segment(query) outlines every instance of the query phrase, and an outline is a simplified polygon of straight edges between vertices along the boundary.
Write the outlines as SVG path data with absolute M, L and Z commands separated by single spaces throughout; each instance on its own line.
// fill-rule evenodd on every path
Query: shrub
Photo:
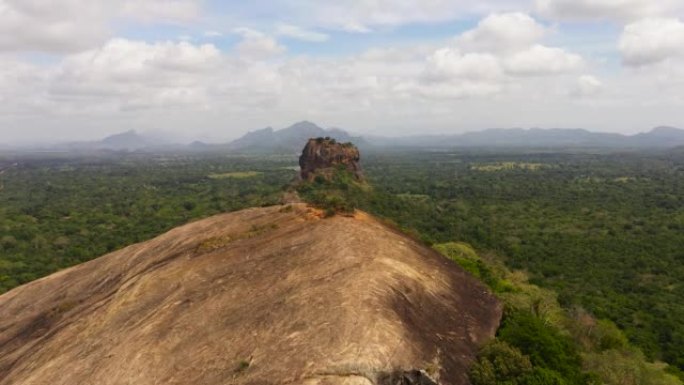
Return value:
M 498 332 L 498 338 L 517 348 L 530 357 L 531 363 L 535 366 L 556 371 L 566 379 L 568 384 L 582 384 L 586 382 L 581 371 L 582 367 L 582 361 L 576 347 L 571 339 L 563 335 L 557 330 L 529 312 L 521 311 L 509 311 L 506 315 L 502 325 Z
M 608 385 L 681 385 L 681 382 L 673 375 L 668 374 L 660 367 L 656 364 L 647 363 L 642 353 L 637 350 L 609 350 L 599 353 L 593 353 L 585 355 L 585 365 L 586 369 L 596 372 L 602 383 Z
M 470 379 L 474 385 L 493 385 L 505 383 L 508 384 L 518 384 L 518 380 L 534 370 L 528 356 L 525 356 L 517 349 L 502 341 L 494 340 L 483 348 L 479 355 L 478 360 L 472 367 L 470 373 Z

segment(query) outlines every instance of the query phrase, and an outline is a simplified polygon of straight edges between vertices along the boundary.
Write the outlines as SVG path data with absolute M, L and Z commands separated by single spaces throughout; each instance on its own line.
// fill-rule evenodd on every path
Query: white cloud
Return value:
M 137 110 L 156 107 L 173 107 L 206 103 L 206 92 L 210 79 L 216 75 L 222 61 L 221 54 L 213 45 L 195 45 L 185 42 L 167 42 L 151 44 L 114 38 L 99 49 L 76 54 L 65 59 L 46 84 L 47 102 L 51 103 L 55 113 L 81 114 L 85 104 L 89 113 Z
M 564 20 L 596 20 L 605 19 L 632 20 L 646 17 L 664 15 L 684 9 L 680 0 L 537 0 L 537 9 L 543 16 Z
M 200 13 L 199 0 L 129 0 L 121 1 L 99 0 L 0 0 L 0 51 L 76 52 L 95 47 L 110 38 L 113 32 L 111 26 L 115 19 L 120 18 L 159 23 L 171 22 L 176 23 L 185 22 L 196 19 Z
M 429 80 L 438 82 L 454 79 L 479 80 L 493 80 L 500 79 L 503 74 L 498 58 L 491 54 L 475 53 L 469 53 L 463 54 L 456 49 L 442 48 L 433 53 L 427 60 L 427 68 L 426 75 Z
M 214 30 L 207 30 L 209 31 L 205 31 L 203 34 L 205 37 L 214 38 L 222 37 L 223 35 L 222 33 Z
M 563 36 L 562 25 L 556 32 L 525 13 L 498 13 L 483 18 L 476 27 L 448 41 L 421 40 L 388 41 L 356 54 L 317 55 L 311 54 L 286 55 L 286 48 L 277 41 L 278 28 L 245 19 L 240 21 L 263 29 L 270 34 L 247 28 L 231 30 L 233 23 L 210 23 L 172 29 L 173 37 L 186 32 L 201 39 L 203 31 L 217 30 L 235 34 L 241 39 L 234 49 L 221 52 L 215 45 L 173 41 L 147 42 L 108 37 L 108 29 L 67 49 L 80 51 L 43 59 L 9 53 L 0 54 L 0 130 L 5 138 L 15 136 L 57 138 L 109 132 L 131 128 L 161 127 L 196 138 L 197 126 L 224 136 L 235 136 L 247 129 L 267 125 L 280 126 L 302 118 L 353 129 L 377 127 L 377 133 L 390 133 L 395 129 L 423 128 L 435 132 L 503 126 L 577 126 L 609 128 L 657 125 L 663 118 L 676 125 L 684 105 L 684 71 L 678 48 L 669 40 L 678 35 L 680 20 L 670 19 L 671 26 L 655 33 L 655 26 L 626 27 L 621 48 L 625 61 L 634 64 L 621 72 L 607 70 L 599 60 L 585 60 L 574 52 L 572 35 Z M 329 2 L 311 2 L 311 24 L 286 12 L 281 19 L 298 27 L 279 31 L 315 40 L 323 37 L 305 34 L 352 26 L 360 32 L 413 22 L 443 20 L 469 13 L 485 12 L 473 1 L 436 2 L 428 13 L 410 14 L 419 2 L 400 2 L 370 1 L 362 4 L 373 12 L 367 16 L 353 9 L 341 10 L 337 21 L 324 23 L 320 11 L 340 7 Z M 35 47 L 56 49 L 54 43 L 31 43 Z M 85 29 L 58 38 L 68 42 Z M 112 15 L 121 13 L 120 3 L 112 2 Z M 27 43 L 17 38 L 19 49 L 26 49 Z M 72 25 L 86 25 L 88 20 L 76 20 Z M 343 1 L 342 8 L 361 2 Z M 20 4 L 27 7 L 38 0 L 29 0 Z M 32 23 L 47 19 L 32 16 Z M 507 2 L 516 8 L 523 2 Z M 600 79 L 585 73 L 601 73 Z M 206 33 L 204 37 L 219 37 L 213 33 Z M 0 30 L 9 31 L 6 25 L 0 24 Z M 310 3 L 292 0 L 292 4 Z M 16 41 L 0 36 L 12 44 Z
M 625 27 L 619 42 L 619 48 L 622 54 L 624 63 L 631 66 L 639 66 L 653 64 L 675 57 L 684 55 L 684 22 L 678 19 L 670 18 L 649 18 L 630 24 Z
M 305 29 L 298 26 L 286 24 L 280 24 L 276 29 L 276 35 L 305 41 L 314 42 L 326 42 L 330 37 L 326 34 L 310 30 Z
M 521 13 L 491 14 L 479 22 L 475 28 L 467 31 L 456 37 L 455 42 L 455 51 L 470 53 L 479 53 L 488 56 L 488 64 L 479 64 L 483 71 L 491 71 L 495 62 L 498 73 L 513 76 L 539 76 L 561 74 L 575 71 L 582 68 L 584 64 L 583 58 L 576 54 L 557 47 L 550 47 L 540 44 L 548 32 L 546 27 L 528 15 Z M 454 49 L 441 52 L 451 52 L 452 58 L 459 55 L 454 55 Z
M 242 36 L 243 38 L 241 42 L 236 45 L 236 50 L 241 58 L 249 60 L 262 60 L 267 59 L 285 52 L 286 48 L 278 43 L 274 38 L 259 31 L 248 28 L 237 28 L 234 32 Z
M 534 76 L 556 74 L 560 74 L 575 71 L 583 67 L 584 61 L 581 56 L 571 53 L 559 48 L 554 48 L 536 44 L 528 49 L 517 52 L 504 59 L 504 65 L 508 73 L 519 76 Z
M 124 17 L 150 22 L 161 22 L 182 23 L 197 20 L 201 12 L 200 1 L 196 0 L 123 0 L 121 12 Z
M 572 92 L 573 95 L 581 97 L 586 96 L 592 96 L 597 94 L 601 92 L 603 88 L 603 83 L 597 78 L 591 75 L 583 75 L 577 78 L 576 88 Z
M 418 94 L 433 97 L 453 97 L 457 98 L 501 96 L 517 89 L 524 88 L 533 82 L 526 79 L 534 77 L 554 77 L 576 72 L 586 66 L 582 56 L 557 47 L 548 47 L 540 43 L 546 34 L 546 28 L 528 15 L 520 13 L 487 15 L 474 29 L 465 32 L 455 38 L 453 46 L 439 48 L 427 57 L 421 77 L 416 88 Z M 567 94 L 568 85 L 565 91 L 558 91 L 557 94 Z M 546 92 L 554 92 L 555 87 L 550 87 Z
M 309 28 L 341 29 L 350 32 L 366 33 L 378 29 L 416 23 L 444 22 L 472 16 L 478 16 L 489 13 L 514 9 L 526 9 L 529 0 L 492 0 L 486 1 L 458 0 L 346 0 L 333 1 L 306 0 L 255 0 L 250 3 L 250 7 L 266 7 L 274 13 L 287 15 L 287 20 L 291 23 Z
M 462 47 L 477 51 L 509 51 L 527 47 L 539 41 L 546 34 L 546 28 L 528 15 L 523 13 L 506 13 L 504 14 L 495 14 L 488 16 L 479 22 L 477 27 L 464 33 L 457 38 L 457 44 Z
M 109 13 L 115 8 L 97 1 L 91 2 L 85 2 L 77 0 L 65 0 L 58 2 L 49 2 L 38 0 L 0 0 L 0 50 L 7 50 L 20 51 L 24 50 L 45 51 L 75 51 L 90 47 L 104 40 L 110 33 L 109 27 L 104 21 Z

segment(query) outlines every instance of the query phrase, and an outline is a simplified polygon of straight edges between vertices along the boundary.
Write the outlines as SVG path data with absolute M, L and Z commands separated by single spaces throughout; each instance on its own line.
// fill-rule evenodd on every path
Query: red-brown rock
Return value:
M 305 180 L 310 180 L 319 175 L 330 179 L 334 170 L 341 167 L 352 173 L 357 180 L 363 180 L 362 170 L 359 163 L 360 159 L 360 154 L 358 148 L 351 143 L 338 143 L 334 139 L 324 138 L 318 138 L 314 139 L 309 139 L 299 159 L 299 163 L 301 168 L 301 177 Z

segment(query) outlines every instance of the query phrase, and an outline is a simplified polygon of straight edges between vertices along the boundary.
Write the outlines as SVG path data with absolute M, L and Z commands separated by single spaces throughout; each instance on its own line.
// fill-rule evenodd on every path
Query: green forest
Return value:
M 365 153 L 362 164 L 369 185 L 358 186 L 343 178 L 331 182 L 317 181 L 298 190 L 305 199 L 330 208 L 332 213 L 360 208 L 376 215 L 436 248 L 479 277 L 504 299 L 508 309 L 496 341 L 485 348 L 472 375 L 476 384 L 568 384 L 601 383 L 590 373 L 599 373 L 603 383 L 621 383 L 610 376 L 617 364 L 641 370 L 630 375 L 634 384 L 676 384 L 646 361 L 669 362 L 668 372 L 680 376 L 684 365 L 684 226 L 684 153 L 600 153 L 587 151 L 561 152 L 534 151 L 504 153 L 473 151 L 402 151 Z M 159 234 L 182 223 L 226 211 L 278 203 L 296 174 L 296 156 L 176 155 L 122 154 L 93 157 L 55 155 L 0 157 L 0 293 L 53 272 Z M 501 356 L 514 364 L 501 368 Z M 529 292 L 541 293 L 530 300 Z

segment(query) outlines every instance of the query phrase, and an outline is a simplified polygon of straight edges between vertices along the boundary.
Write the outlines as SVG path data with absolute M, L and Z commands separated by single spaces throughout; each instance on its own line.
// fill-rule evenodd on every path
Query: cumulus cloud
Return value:
M 501 95 L 511 89 L 518 88 L 527 81 L 523 78 L 559 76 L 574 73 L 583 68 L 585 64 L 584 59 L 579 55 L 557 47 L 550 47 L 540 44 L 547 32 L 544 26 L 528 15 L 520 13 L 491 14 L 479 22 L 476 27 L 456 37 L 452 46 L 440 48 L 428 55 L 418 88 L 420 94 L 441 97 L 485 97 Z
M 537 0 L 536 4 L 539 12 L 544 16 L 563 20 L 596 20 L 605 19 L 632 20 L 647 17 L 663 15 L 679 10 L 680 11 L 684 8 L 679 0 L 564 0 Z
M 684 79 L 678 46 L 681 20 L 670 19 L 666 28 L 632 22 L 624 31 L 620 46 L 625 62 L 634 67 L 619 74 L 592 76 L 598 61 L 583 59 L 574 49 L 552 41 L 568 41 L 534 17 L 522 12 L 496 13 L 486 16 L 470 30 L 441 43 L 433 40 L 391 42 L 352 54 L 323 55 L 307 54 L 288 55 L 279 38 L 321 41 L 330 37 L 321 32 L 346 26 L 359 32 L 420 21 L 446 20 L 467 13 L 485 12 L 485 8 L 505 9 L 504 1 L 477 8 L 474 2 L 437 2 L 428 4 L 429 13 L 412 14 L 422 2 L 362 2 L 372 12 L 368 15 L 346 8 L 359 2 L 343 0 L 342 6 L 329 2 L 311 2 L 312 23 L 283 12 L 288 24 L 277 24 L 266 33 L 253 29 L 221 29 L 218 23 L 173 31 L 173 36 L 183 33 L 192 34 L 194 41 L 141 41 L 109 37 L 108 24 L 90 40 L 63 49 L 67 53 L 31 63 L 20 55 L 0 54 L 0 127 L 29 127 L 25 130 L 8 130 L 10 135 L 48 135 L 51 127 L 56 138 L 69 130 L 79 135 L 99 125 L 102 132 L 128 128 L 161 127 L 179 132 L 201 126 L 218 133 L 240 134 L 243 130 L 268 124 L 276 126 L 304 118 L 357 129 L 375 125 L 389 129 L 424 127 L 440 131 L 491 126 L 526 125 L 587 125 L 588 107 L 595 118 L 597 105 L 620 107 L 606 110 L 604 122 L 640 124 L 654 116 L 680 117 Z M 214 29 L 240 38 L 235 47 L 222 50 L 211 44 L 196 43 L 219 35 Z M 625 115 L 620 111 L 633 110 L 645 100 L 650 100 L 654 110 Z M 339 18 L 324 24 L 320 16 L 324 9 L 337 9 Z M 183 20 L 184 11 L 179 13 L 167 11 L 160 12 L 171 20 Z M 113 14 L 122 14 L 121 3 L 111 2 Z M 94 9 L 93 17 L 108 21 L 109 17 Z M 15 1 L 24 8 L 40 0 Z M 45 48 L 51 44 L 31 42 L 32 46 Z M 29 46 L 0 36 L 11 44 Z M 245 25 L 264 26 L 244 20 Z M 11 0 L 0 0 L 1 7 Z M 125 16 L 144 21 L 144 17 Z M 135 12 L 147 12 L 143 6 Z M 22 14 L 34 14 L 23 8 Z M 468 9 L 457 9 L 467 3 Z
M 457 44 L 462 47 L 477 51 L 509 51 L 527 47 L 540 40 L 546 34 L 546 28 L 528 15 L 523 13 L 506 13 L 504 14 L 494 14 L 488 16 L 479 22 L 475 28 L 464 33 L 457 38 Z
M 110 32 L 108 25 L 104 22 L 109 12 L 113 11 L 113 7 L 98 1 L 88 2 L 77 0 L 63 0 L 58 4 L 37 0 L 0 0 L 0 50 L 9 50 L 20 51 L 24 50 L 45 51 L 74 51 L 90 47 L 106 38 Z
M 549 47 L 541 44 L 547 32 L 547 28 L 528 15 L 521 13 L 507 13 L 505 14 L 495 14 L 485 17 L 474 29 L 467 31 L 456 37 L 454 47 L 440 50 L 431 58 L 432 62 L 436 62 L 438 58 L 452 58 L 460 57 L 460 52 L 483 54 L 475 57 L 480 58 L 486 57 L 488 62 L 474 65 L 491 73 L 493 68 L 497 67 L 497 73 L 513 76 L 540 76 L 572 72 L 582 68 L 584 61 L 581 56 L 557 47 Z
M 242 41 L 236 46 L 236 50 L 241 58 L 248 60 L 262 60 L 267 59 L 285 52 L 286 48 L 278 43 L 276 39 L 259 31 L 248 28 L 237 28 L 234 32 L 242 36 Z
M 648 18 L 628 25 L 625 27 L 619 42 L 619 48 L 622 54 L 624 63 L 631 66 L 640 66 L 658 63 L 674 57 L 684 56 L 684 22 L 678 19 L 670 18 Z
M 101 48 L 77 54 L 66 58 L 53 73 L 46 86 L 49 101 L 53 103 L 57 112 L 77 113 L 84 103 L 93 111 L 122 111 L 164 106 L 190 105 L 205 102 L 208 79 L 216 75 L 222 60 L 220 52 L 212 44 L 195 45 L 185 42 L 165 42 L 152 44 L 122 39 L 115 39 L 108 42 Z
M 573 95 L 581 97 L 586 96 L 592 96 L 600 93 L 603 88 L 603 83 L 597 78 L 591 75 L 583 75 L 577 78 L 576 86 L 572 93 Z
M 462 53 L 456 49 L 450 48 L 443 48 L 434 52 L 427 60 L 421 83 L 416 87 L 416 91 L 422 96 L 443 98 L 460 98 L 489 96 L 499 93 L 502 89 L 501 81 L 504 75 L 499 61 L 494 55 L 485 53 Z
M 561 48 L 547 47 L 536 43 L 535 45 L 527 49 L 515 53 L 509 56 L 504 59 L 504 66 L 509 74 L 521 76 L 535 76 L 565 73 L 575 71 L 582 68 L 584 61 L 582 57 L 576 54 L 567 52 Z
M 0 50 L 18 51 L 73 52 L 95 47 L 110 38 L 112 34 L 111 24 L 117 18 L 121 18 L 159 22 L 184 22 L 196 18 L 199 13 L 199 0 L 132 0 L 120 1 L 98 0 L 62 0 L 58 1 L 32 0 L 0 0 Z
M 427 75 L 430 80 L 439 81 L 449 80 L 453 78 L 477 80 L 500 79 L 503 74 L 498 58 L 491 54 L 475 53 L 463 54 L 455 49 L 443 48 L 438 50 L 427 59 Z
M 160 22 L 183 23 L 195 20 L 199 17 L 201 12 L 200 1 L 196 0 L 127 0 L 122 2 L 122 7 L 121 12 L 122 16 L 148 22 Z

